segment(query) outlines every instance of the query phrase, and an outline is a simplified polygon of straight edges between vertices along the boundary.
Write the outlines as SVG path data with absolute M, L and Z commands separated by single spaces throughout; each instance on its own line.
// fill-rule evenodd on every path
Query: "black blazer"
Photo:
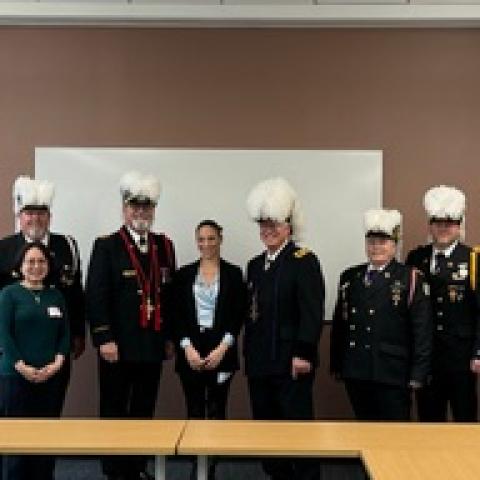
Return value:
M 141 298 L 136 273 L 119 231 L 105 237 L 96 238 L 89 263 L 86 290 L 86 299 L 87 319 L 90 325 L 92 341 L 95 347 L 114 340 L 118 345 L 121 361 L 152 363 L 163 361 L 165 353 L 165 341 L 171 338 L 172 306 L 172 286 L 175 267 L 175 254 L 173 244 L 169 238 L 162 234 L 150 233 L 158 248 L 158 261 L 161 273 L 160 297 L 162 322 L 160 331 L 155 331 L 151 325 L 147 328 L 140 328 L 139 317 Z M 123 226 L 123 231 L 128 232 Z
M 212 331 L 208 334 L 212 349 L 220 343 L 227 332 L 235 338 L 235 342 L 227 351 L 217 370 L 222 371 L 233 371 L 239 369 L 237 338 L 243 323 L 245 314 L 246 290 L 241 269 L 240 268 L 221 259 L 220 264 L 219 290 L 215 312 Z M 192 370 L 186 360 L 184 352 L 178 344 L 183 338 L 188 337 L 194 347 L 198 348 L 200 341 L 200 329 L 197 322 L 197 318 L 193 287 L 198 270 L 200 261 L 196 261 L 180 268 L 176 274 L 174 283 L 175 301 L 175 332 L 177 341 L 177 353 L 176 370 L 179 372 Z
M 480 358 L 480 295 L 478 289 L 478 256 L 475 256 L 475 264 L 472 269 L 471 248 L 459 242 L 447 260 L 446 268 L 437 274 L 431 274 L 430 269 L 430 262 L 432 255 L 432 245 L 421 246 L 410 252 L 405 262 L 416 267 L 422 271 L 430 285 L 434 327 L 434 338 L 433 367 L 434 373 L 447 372 L 470 371 L 470 362 L 472 358 Z M 472 288 L 471 275 L 475 271 L 477 275 L 475 291 Z
M 432 326 L 429 290 L 422 273 L 412 273 L 412 268 L 393 260 L 378 276 L 372 284 L 368 286 L 363 282 L 367 269 L 367 264 L 352 267 L 343 272 L 340 278 L 338 297 L 332 323 L 330 357 L 330 367 L 331 373 L 343 379 L 352 379 L 376 382 L 382 384 L 406 387 L 410 379 L 424 383 L 430 371 L 430 362 L 432 350 Z M 411 286 L 412 274 L 416 279 L 415 285 Z
M 322 271 L 318 260 L 314 253 L 289 242 L 280 253 L 269 269 L 265 271 L 265 252 L 251 260 L 247 267 L 247 280 L 249 299 L 249 314 L 245 325 L 244 350 L 246 374 L 250 377 L 258 377 L 274 375 L 289 375 L 291 371 L 291 363 L 294 356 L 306 359 L 316 366 L 318 358 L 317 349 L 323 325 L 325 288 Z

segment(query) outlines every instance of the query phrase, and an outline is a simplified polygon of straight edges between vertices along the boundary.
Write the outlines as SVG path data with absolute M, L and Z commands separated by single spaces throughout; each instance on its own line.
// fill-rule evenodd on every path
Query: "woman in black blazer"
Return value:
M 176 298 L 176 334 L 178 341 L 176 368 L 185 394 L 188 418 L 207 419 L 224 419 L 226 415 L 226 405 L 229 388 L 234 373 L 239 367 L 237 344 L 237 337 L 244 321 L 246 292 L 241 269 L 227 262 L 220 257 L 220 248 L 222 240 L 222 227 L 212 220 L 203 220 L 196 228 L 195 233 L 200 259 L 183 267 L 177 272 L 175 284 Z

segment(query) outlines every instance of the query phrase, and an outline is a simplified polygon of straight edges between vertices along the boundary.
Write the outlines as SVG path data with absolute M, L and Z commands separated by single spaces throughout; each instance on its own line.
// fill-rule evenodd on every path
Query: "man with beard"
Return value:
M 49 232 L 51 217 L 50 209 L 54 194 L 54 186 L 51 182 L 35 180 L 25 176 L 19 176 L 14 183 L 13 190 L 13 202 L 18 232 L 0 240 L 0 289 L 20 279 L 20 273 L 17 269 L 15 263 L 19 254 L 27 243 L 40 242 L 48 247 L 51 258 L 52 269 L 49 275 L 49 281 L 64 295 L 71 336 L 71 349 L 73 358 L 77 359 L 83 352 L 85 348 L 85 332 L 84 295 L 81 280 L 80 259 L 77 244 L 72 236 Z M 55 389 L 55 412 L 57 416 L 61 415 L 71 371 L 71 365 L 70 356 L 67 356 L 58 375 L 58 389 Z M 3 399 L 0 399 L 0 415 L 5 416 Z M 2 457 L 0 457 L 0 479 L 2 470 Z M 3 348 L 0 344 L 0 355 Z
M 35 180 L 25 176 L 20 176 L 15 181 L 13 191 L 14 208 L 19 232 L 4 238 L 0 242 L 0 288 L 19 280 L 20 274 L 15 268 L 14 263 L 19 253 L 26 243 L 40 242 L 48 247 L 53 267 L 49 280 L 65 297 L 66 305 L 72 340 L 72 354 L 74 359 L 78 358 L 83 352 L 85 347 L 85 330 L 84 295 L 81 280 L 80 258 L 76 241 L 72 236 L 49 232 L 51 217 L 50 209 L 54 194 L 54 186 L 51 182 Z M 57 402 L 58 415 L 60 415 L 63 405 L 71 369 L 70 358 L 67 357 L 60 373 L 62 381 Z
M 105 237 L 97 238 L 94 244 L 89 266 L 86 291 L 87 297 L 87 315 L 94 345 L 98 348 L 98 358 L 100 393 L 100 417 L 105 418 L 153 418 L 163 361 L 170 349 L 172 300 L 171 284 L 175 266 L 175 256 L 173 244 L 165 235 L 151 232 L 156 204 L 160 193 L 160 184 L 154 176 L 131 172 L 122 177 L 120 187 L 123 205 L 123 226 L 117 231 Z M 103 471 L 109 480 L 144 480 L 153 478 L 146 470 L 146 457 L 103 457 L 102 462 Z

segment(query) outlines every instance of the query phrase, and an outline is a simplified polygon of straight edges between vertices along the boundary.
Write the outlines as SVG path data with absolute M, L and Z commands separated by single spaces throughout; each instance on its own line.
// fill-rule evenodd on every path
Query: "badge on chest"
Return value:
M 61 310 L 58 306 L 49 306 L 47 309 L 47 313 L 50 318 L 60 318 L 64 315 L 63 314 Z

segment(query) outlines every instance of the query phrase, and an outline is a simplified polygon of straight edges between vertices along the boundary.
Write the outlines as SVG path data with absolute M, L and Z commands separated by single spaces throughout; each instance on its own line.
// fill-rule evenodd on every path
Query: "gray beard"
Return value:
M 152 223 L 152 221 L 146 220 L 132 220 L 132 227 L 135 231 L 140 232 L 146 232 L 150 230 Z
M 46 234 L 46 230 L 41 229 L 32 227 L 32 228 L 28 229 L 24 231 L 24 235 L 30 239 L 31 240 L 35 242 L 43 240 Z

